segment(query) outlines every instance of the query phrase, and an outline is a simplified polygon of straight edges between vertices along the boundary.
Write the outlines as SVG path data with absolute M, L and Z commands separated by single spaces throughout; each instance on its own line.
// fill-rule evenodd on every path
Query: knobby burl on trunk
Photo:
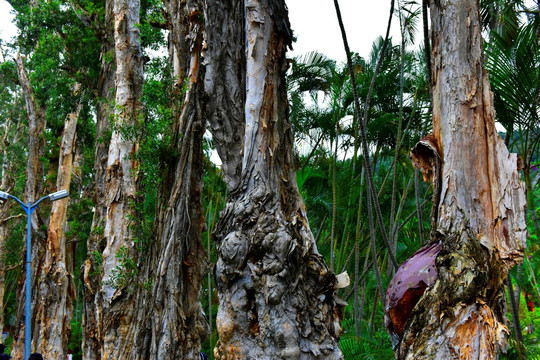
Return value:
M 496 359 L 499 351 L 504 351 L 507 346 L 506 339 L 509 333 L 506 323 L 506 311 L 504 283 L 508 269 L 521 262 L 526 241 L 525 191 L 518 171 L 517 156 L 509 153 L 495 128 L 495 113 L 487 74 L 484 68 L 479 6 L 477 0 L 431 0 L 430 4 L 432 31 L 432 59 L 433 121 L 432 154 L 420 160 L 420 168 L 425 170 L 440 160 L 440 170 L 434 167 L 434 206 L 438 208 L 433 212 L 431 242 L 441 241 L 442 245 L 436 259 L 438 277 L 433 286 L 428 287 L 408 318 L 401 340 L 395 349 L 398 359 Z

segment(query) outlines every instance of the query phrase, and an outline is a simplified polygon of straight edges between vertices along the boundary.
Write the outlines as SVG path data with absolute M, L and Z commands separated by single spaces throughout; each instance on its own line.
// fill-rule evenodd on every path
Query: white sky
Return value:
M 290 56 L 300 55 L 310 51 L 320 51 L 330 58 L 344 62 L 346 58 L 333 0 L 286 0 L 289 11 L 291 26 L 298 41 L 293 45 L 294 49 Z M 339 3 L 350 49 L 365 58 L 369 55 L 373 43 L 377 37 L 385 35 L 390 9 L 390 0 L 340 0 Z M 399 27 L 398 18 L 394 17 L 392 21 L 391 36 L 397 39 L 399 38 Z
M 0 0 L 0 38 L 7 40 L 8 39 L 16 35 L 17 28 L 15 26 L 12 22 L 14 16 L 10 13 L 12 10 L 11 6 L 4 0 Z
M 344 49 L 334 7 L 333 0 L 286 0 L 289 11 L 291 26 L 298 41 L 293 46 L 295 51 L 289 52 L 290 57 L 316 50 L 323 53 L 334 60 L 345 61 Z M 340 6 L 351 50 L 366 58 L 369 53 L 373 42 L 378 36 L 384 36 L 386 29 L 390 6 L 390 0 L 340 0 Z M 8 39 L 16 35 L 17 28 L 12 24 L 11 6 L 4 0 L 0 0 L 0 38 Z M 394 16 L 391 34 L 395 37 L 399 37 L 399 28 L 398 19 Z

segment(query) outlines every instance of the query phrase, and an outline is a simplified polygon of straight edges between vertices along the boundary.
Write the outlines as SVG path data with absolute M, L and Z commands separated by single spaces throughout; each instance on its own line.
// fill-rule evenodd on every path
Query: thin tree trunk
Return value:
M 113 113 L 115 94 L 115 66 L 113 1 L 107 0 L 105 6 L 104 23 L 95 30 L 101 45 L 101 68 L 97 88 L 98 101 L 96 108 L 96 136 L 94 158 L 94 177 L 93 192 L 94 214 L 89 237 L 87 241 L 87 257 L 80 275 L 84 286 L 84 312 L 82 324 L 82 351 L 84 360 L 96 360 L 101 359 L 102 349 L 101 312 L 96 301 L 97 295 L 100 290 L 100 280 L 102 268 L 102 260 L 101 256 L 106 242 L 104 235 L 104 227 L 106 219 L 106 176 L 108 152 L 110 139 L 107 135 L 110 125 L 110 119 Z M 87 23 L 91 23 L 89 18 Z
M 418 220 L 419 234 L 420 240 L 422 245 L 425 244 L 425 234 L 423 222 L 422 205 L 420 201 L 420 197 L 419 190 L 420 192 L 419 177 L 419 170 L 415 168 L 414 178 L 415 184 L 415 192 L 416 212 Z
M 516 340 L 523 343 L 523 338 L 519 316 L 519 296 L 516 302 L 514 294 L 514 289 L 512 283 L 511 275 L 509 273 L 506 280 L 508 291 L 508 296 L 510 300 L 512 317 L 512 321 L 515 333 Z
M 443 2 L 432 0 L 430 4 L 431 13 L 433 57 L 433 124 L 435 152 L 431 157 L 440 156 L 443 160 L 441 174 L 434 173 L 435 182 L 441 180 L 437 218 L 437 232 L 431 241 L 442 240 L 442 249 L 437 257 L 438 278 L 435 284 L 428 288 L 410 315 L 400 343 L 396 350 L 399 359 L 496 359 L 499 351 L 506 349 L 506 338 L 509 332 L 505 324 L 505 302 L 504 283 L 508 269 L 522 261 L 526 237 L 525 209 L 526 205 L 525 189 L 519 178 L 516 154 L 509 154 L 495 128 L 493 102 L 488 80 L 488 73 L 484 71 L 480 15 L 477 0 L 456 0 Z
M 429 0 L 422 0 L 422 15 L 424 47 L 424 54 L 426 63 L 430 97 L 431 99 L 432 87 L 432 77 L 431 52 L 431 48 L 429 38 L 429 27 L 428 16 L 429 18 L 428 9 L 428 4 Z
M 239 90 L 246 95 L 242 115 L 232 120 L 244 125 L 244 138 L 233 139 L 230 148 L 237 148 L 239 139 L 243 145 L 241 174 L 237 187 L 235 181 L 228 181 L 229 194 L 226 208 L 222 213 L 215 237 L 218 242 L 218 259 L 215 270 L 220 303 L 216 322 L 220 339 L 214 352 L 216 359 L 342 359 L 337 341 L 341 330 L 339 325 L 341 308 L 334 294 L 337 280 L 318 253 L 308 223 L 305 210 L 296 185 L 290 125 L 287 118 L 286 88 L 284 78 L 286 67 L 285 50 L 292 40 L 288 22 L 287 10 L 283 1 L 247 0 L 241 12 L 246 17 L 237 22 L 235 29 L 244 28 L 245 54 L 245 89 Z M 214 133 L 228 134 L 227 128 L 212 128 Z M 227 43 L 230 35 L 220 40 Z
M 383 287 L 381 274 L 378 263 L 378 258 L 376 246 L 376 241 L 375 230 L 374 225 L 372 220 L 370 223 L 370 243 L 374 270 L 377 283 L 377 287 L 379 295 L 385 293 Z M 367 205 L 368 207 L 372 206 L 374 195 L 373 189 L 371 189 L 369 183 L 367 186 Z M 375 297 L 374 301 L 376 302 L 377 300 Z
M 360 328 L 361 320 L 363 316 L 364 296 L 364 288 L 362 292 L 362 298 L 360 307 L 359 305 L 359 296 L 358 292 L 359 280 L 360 244 L 361 234 L 361 227 L 362 203 L 364 187 L 365 171 L 364 165 L 361 170 L 360 191 L 358 203 L 357 219 L 355 231 L 355 273 L 354 277 L 355 281 L 354 288 L 354 298 L 355 320 L 355 332 L 357 337 L 360 336 Z M 367 265 L 367 260 L 368 254 L 366 257 L 364 264 L 364 272 Z M 367 252 L 369 254 L 369 246 Z
M 366 168 L 366 174 L 369 186 L 373 189 L 375 189 L 373 177 L 373 171 L 371 162 L 369 158 L 369 151 L 366 136 L 366 127 L 370 98 L 378 71 L 382 63 L 382 59 L 385 53 L 388 40 L 388 36 L 394 9 L 394 0 L 392 0 L 386 36 L 381 50 L 381 54 L 375 70 L 365 104 L 363 121 L 360 121 L 361 139 L 362 146 Z M 351 55 L 344 26 L 342 19 L 338 1 L 334 0 L 335 9 L 340 27 L 345 50 L 347 58 L 347 62 L 351 78 L 355 108 L 355 111 L 360 115 L 360 106 L 357 91 L 357 86 L 352 63 Z M 384 223 L 378 199 L 375 195 L 373 198 L 375 211 L 383 239 L 388 252 L 389 258 L 394 268 L 398 267 L 394 252 L 392 250 L 392 246 L 384 228 Z M 368 212 L 372 211 L 369 207 Z
M 379 289 L 377 286 L 374 293 L 372 306 L 370 314 L 370 318 L 368 326 L 370 333 L 374 333 L 375 320 L 375 316 L 377 308 L 377 305 L 379 297 Z
M 335 228 L 337 219 L 337 201 L 336 178 L 336 163 L 337 159 L 338 139 L 338 125 L 336 122 L 336 131 L 335 144 L 334 155 L 332 161 L 332 215 L 331 231 L 330 256 L 330 269 L 333 273 L 335 262 Z
M 396 219 L 397 184 L 398 180 L 397 174 L 398 166 L 398 159 L 401 146 L 402 136 L 402 125 L 404 118 L 404 78 L 405 34 L 403 14 L 403 10 L 400 5 L 399 8 L 400 29 L 401 35 L 400 58 L 399 96 L 399 112 L 395 151 L 392 169 L 393 171 L 393 177 L 391 199 L 391 203 L 389 227 L 389 237 L 392 246 L 392 250 L 395 254 L 397 250 L 397 236 L 394 236 L 398 227 L 398 222 Z M 387 270 L 387 274 L 390 278 L 393 271 L 391 262 L 388 262 Z
M 27 113 L 28 127 L 28 145 L 25 189 L 24 202 L 29 203 L 35 201 L 42 188 L 42 184 L 39 180 L 43 173 L 42 166 L 39 159 L 44 154 L 44 138 L 42 135 L 46 127 L 45 108 L 37 105 L 34 95 L 32 87 L 25 68 L 25 59 L 18 54 L 16 60 L 19 81 L 21 85 L 25 100 Z M 25 313 L 25 295 L 24 282 L 21 282 L 18 292 L 18 305 L 17 318 L 20 325 L 14 337 L 14 342 L 11 354 L 14 358 L 23 358 L 25 338 L 25 330 L 23 316 Z M 39 234 L 37 231 L 39 227 L 38 222 L 37 213 L 33 212 L 31 219 L 31 224 L 33 232 L 32 241 L 32 252 L 31 256 L 32 266 L 32 279 L 31 288 L 33 294 L 36 283 L 35 270 L 40 267 L 39 262 L 40 255 L 39 246 L 40 242 L 35 240 Z M 32 320 L 36 305 L 37 298 L 32 295 Z M 26 245 L 23 250 L 26 251 Z
M 68 254 L 71 246 L 67 244 L 64 234 L 64 230 L 66 223 L 68 200 L 53 202 L 50 218 L 44 264 L 39 270 L 38 275 L 39 279 L 37 295 L 38 301 L 36 311 L 36 325 L 33 330 L 36 342 L 36 350 L 49 359 L 64 359 L 67 355 L 71 326 L 71 319 L 73 311 L 73 302 L 75 295 L 75 285 L 73 279 L 73 260 Z M 56 191 L 70 188 L 76 142 L 76 128 L 79 115 L 82 105 L 80 104 L 75 112 L 69 114 L 65 122 L 60 152 L 56 186 Z
M 360 297 L 360 303 L 357 316 L 357 321 L 355 329 L 356 333 L 356 336 L 360 336 L 362 320 L 364 315 L 365 302 L 366 298 L 366 282 L 365 277 L 362 280 L 362 291 Z M 369 259 L 371 248 L 370 246 L 367 246 L 365 255 L 364 259 L 363 274 L 367 274 L 369 263 Z

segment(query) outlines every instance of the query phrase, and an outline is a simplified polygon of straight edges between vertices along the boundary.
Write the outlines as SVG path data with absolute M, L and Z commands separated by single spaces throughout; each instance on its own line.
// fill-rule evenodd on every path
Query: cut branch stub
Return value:
M 409 316 L 417 303 L 425 292 L 426 288 L 433 285 L 437 278 L 438 273 L 436 265 L 436 258 L 442 247 L 442 243 L 440 241 L 421 248 L 400 266 L 390 283 L 387 290 L 385 305 L 385 317 L 384 315 L 385 326 L 393 344 L 394 348 L 398 345 Z
M 435 170 L 436 165 L 440 163 L 441 159 L 438 148 L 438 143 L 435 137 L 431 133 L 420 140 L 411 151 L 413 165 L 421 171 L 423 175 L 424 181 L 428 182 L 429 181 L 434 183 L 434 176 L 438 175 Z

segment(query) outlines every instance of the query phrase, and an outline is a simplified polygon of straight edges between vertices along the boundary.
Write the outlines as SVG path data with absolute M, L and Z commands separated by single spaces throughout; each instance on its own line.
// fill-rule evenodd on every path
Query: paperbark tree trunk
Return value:
M 440 174 L 434 169 L 435 189 L 440 189 L 437 195 L 435 224 L 437 230 L 430 241 L 442 240 L 442 249 L 437 257 L 438 278 L 434 285 L 427 289 L 410 316 L 397 351 L 398 359 L 497 359 L 499 351 L 506 349 L 507 328 L 504 283 L 508 269 L 521 262 L 526 241 L 525 191 L 518 172 L 516 154 L 509 154 L 494 125 L 495 114 L 487 73 L 484 69 L 479 5 L 477 0 L 431 0 L 432 50 L 433 133 L 435 150 L 442 160 Z M 434 158 L 438 156 L 425 151 Z
M 18 55 L 16 59 L 18 76 L 25 100 L 27 113 L 28 127 L 28 146 L 25 189 L 24 200 L 27 203 L 35 201 L 42 188 L 42 182 L 38 180 L 43 173 L 42 166 L 39 159 L 44 154 L 44 139 L 43 135 L 46 125 L 45 112 L 45 108 L 36 103 L 34 93 L 24 64 L 25 58 Z M 24 321 L 25 297 L 24 282 L 22 282 L 18 291 L 18 303 L 17 318 L 20 325 L 14 337 L 14 342 L 11 353 L 14 358 L 23 358 L 24 350 L 25 332 Z M 39 247 L 40 242 L 35 240 L 38 235 L 39 237 L 37 213 L 33 212 L 31 220 L 32 232 L 32 252 L 31 256 L 32 262 L 32 282 L 31 287 L 33 292 L 36 287 L 35 269 L 40 267 Z M 32 295 L 32 319 L 36 306 L 36 297 Z
M 33 329 L 34 338 L 36 342 L 36 350 L 48 359 L 66 359 L 71 329 L 71 319 L 73 312 L 73 301 L 75 297 L 75 284 L 73 280 L 73 258 L 69 255 L 72 245 L 68 245 L 64 233 L 68 204 L 68 200 L 61 200 L 53 203 L 50 218 L 44 263 L 37 273 L 39 279 L 37 293 L 36 324 Z M 76 145 L 76 130 L 79 114 L 82 106 L 80 103 L 75 112 L 69 114 L 64 124 L 63 136 L 60 151 L 56 187 L 56 192 L 65 189 L 69 191 L 73 166 L 73 161 Z
M 101 358 L 101 312 L 95 300 L 100 287 L 101 261 L 101 255 L 105 246 L 104 229 L 107 207 L 105 202 L 106 196 L 106 174 L 109 144 L 110 140 L 107 135 L 110 125 L 110 118 L 113 112 L 115 95 L 115 65 L 113 0 L 106 0 L 105 7 L 104 23 L 95 29 L 96 34 L 101 44 L 101 68 L 97 90 L 98 101 L 96 108 L 96 135 L 94 159 L 94 191 L 93 195 L 94 213 L 90 234 L 87 243 L 87 257 L 81 273 L 84 287 L 84 305 L 82 350 L 84 359 L 93 360 Z M 86 23 L 91 24 L 90 19 L 83 19 Z
M 329 269 L 318 252 L 309 227 L 305 209 L 297 188 L 295 176 L 295 160 L 292 148 L 292 136 L 288 116 L 284 75 L 287 68 L 285 56 L 286 48 L 291 42 L 287 11 L 283 1 L 247 0 L 243 2 L 209 4 L 208 15 L 220 10 L 220 18 L 207 17 L 208 47 L 208 66 L 206 71 L 205 86 L 210 95 L 222 107 L 227 107 L 229 118 L 217 113 L 218 107 L 210 108 L 211 128 L 214 139 L 220 137 L 223 146 L 217 148 L 223 162 L 235 165 L 225 170 L 224 174 L 230 193 L 214 237 L 218 242 L 218 259 L 215 269 L 220 304 L 216 322 L 220 338 L 214 353 L 216 359 L 337 359 L 342 358 L 337 342 L 340 335 L 341 303 L 334 293 L 337 284 L 336 277 Z M 234 90 L 223 91 L 222 84 L 226 84 L 230 79 Z M 244 149 L 231 154 L 230 149 Z M 226 66 L 232 61 L 233 67 Z
M 123 356 L 126 344 L 133 340 L 127 338 L 133 315 L 133 288 L 136 282 L 136 271 L 133 267 L 136 262 L 136 249 L 130 222 L 133 218 L 131 203 L 136 200 L 136 180 L 135 173 L 137 166 L 134 156 L 137 151 L 137 141 L 130 136 L 130 129 L 136 125 L 142 115 L 140 99 L 143 81 L 142 56 L 140 45 L 139 16 L 140 0 L 115 0 L 113 5 L 114 21 L 114 33 L 116 61 L 114 126 L 108 150 L 107 165 L 105 176 L 105 202 L 106 208 L 104 228 L 104 249 L 101 255 L 102 267 L 99 292 L 96 293 L 95 303 L 101 316 L 100 327 L 101 336 L 102 358 L 119 360 L 128 358 Z
M 166 172 L 159 194 L 160 201 L 157 211 L 154 236 L 144 261 L 143 278 L 152 288 L 139 287 L 137 294 L 137 317 L 133 326 L 134 342 L 126 347 L 126 359 L 149 360 L 175 359 L 198 360 L 202 344 L 207 335 L 208 327 L 200 301 L 201 281 L 207 266 L 205 252 L 202 242 L 204 219 L 202 202 L 203 172 L 203 135 L 205 131 L 203 79 L 204 73 L 201 55 L 203 44 L 203 2 L 199 0 L 177 1 L 165 2 L 169 29 L 169 53 L 173 68 L 173 74 L 177 81 L 171 103 L 178 115 L 172 127 L 176 157 L 172 157 L 166 165 Z

